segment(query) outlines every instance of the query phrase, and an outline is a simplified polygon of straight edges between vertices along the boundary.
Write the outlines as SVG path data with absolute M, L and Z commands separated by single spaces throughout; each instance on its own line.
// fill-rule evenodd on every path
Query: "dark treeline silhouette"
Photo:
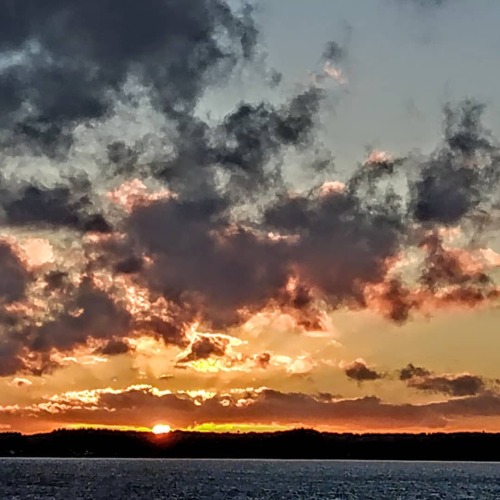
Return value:
M 0 457 L 52 457 L 195 458 L 254 458 L 289 459 L 354 459 L 405 460 L 443 460 L 500 461 L 500 434 L 475 433 L 391 434 L 345 434 L 321 433 L 313 430 L 300 429 L 291 431 L 270 433 L 205 433 L 177 431 L 159 437 L 148 433 L 99 430 L 59 430 L 48 434 L 24 435 L 17 433 L 0 433 Z

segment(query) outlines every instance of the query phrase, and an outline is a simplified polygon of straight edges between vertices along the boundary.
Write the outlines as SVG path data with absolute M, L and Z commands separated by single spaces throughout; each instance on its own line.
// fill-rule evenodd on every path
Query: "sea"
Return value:
M 98 499 L 112 500 L 159 499 L 285 499 L 367 499 L 381 500 L 404 499 L 500 499 L 500 463 L 333 461 L 239 460 L 186 460 L 49 459 L 0 459 L 0 499 Z

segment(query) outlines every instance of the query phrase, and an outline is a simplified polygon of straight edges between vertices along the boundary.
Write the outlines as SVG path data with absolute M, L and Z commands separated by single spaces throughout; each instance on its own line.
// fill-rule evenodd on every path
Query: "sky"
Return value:
M 0 431 L 43 432 L 58 428 L 96 427 L 147 430 L 157 425 L 206 431 L 271 430 L 304 427 L 343 432 L 500 431 L 500 374 L 498 352 L 500 242 L 497 237 L 500 201 L 500 98 L 497 91 L 500 6 L 495 0 L 374 0 L 366 3 L 343 0 L 261 0 L 246 5 L 236 0 L 195 0 L 184 2 L 122 0 L 118 11 L 113 0 L 0 2 L 0 123 Z

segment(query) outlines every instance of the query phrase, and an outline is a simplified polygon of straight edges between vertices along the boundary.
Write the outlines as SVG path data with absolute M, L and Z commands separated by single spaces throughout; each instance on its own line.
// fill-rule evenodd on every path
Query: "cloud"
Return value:
M 468 374 L 462 375 L 450 375 L 434 376 L 430 375 L 423 377 L 417 379 L 413 378 L 408 381 L 408 386 L 422 391 L 446 394 L 459 397 L 476 395 L 485 391 L 485 381 L 480 377 Z
M 43 352 L 55 348 L 63 351 L 70 349 L 74 346 L 85 344 L 86 340 L 91 337 L 97 339 L 106 339 L 118 336 L 127 330 L 131 318 L 127 312 L 121 308 L 105 293 L 95 288 L 90 281 L 84 281 L 75 291 L 75 295 L 65 311 L 61 314 L 37 328 L 28 330 L 30 345 L 34 351 Z
M 185 314 L 193 318 L 196 313 L 201 314 L 204 320 L 217 328 L 237 322 L 240 309 L 259 310 L 285 285 L 287 278 L 286 262 L 281 257 L 282 244 L 266 241 L 251 231 L 243 228 L 231 231 L 227 219 L 227 207 L 217 200 L 207 200 L 196 202 L 182 202 L 175 200 L 167 200 L 136 209 L 128 221 L 133 240 L 152 261 L 151 265 L 142 272 L 140 276 L 149 288 L 164 294 L 167 299 L 177 304 Z M 179 238 L 171 239 L 169 234 L 178 234 Z
M 326 61 L 331 61 L 335 63 L 341 62 L 345 58 L 346 54 L 345 48 L 338 44 L 336 41 L 333 40 L 328 42 L 325 46 L 322 57 Z
M 272 358 L 271 354 L 267 352 L 263 352 L 257 356 L 255 360 L 257 366 L 263 369 L 267 369 L 269 366 Z
M 397 372 L 398 378 L 402 381 L 410 388 L 425 392 L 442 394 L 454 397 L 477 396 L 488 392 L 487 385 L 487 380 L 479 376 L 466 373 L 462 374 L 436 374 L 425 368 L 409 363 L 408 365 Z M 365 361 L 360 359 L 350 364 L 343 366 L 344 372 L 349 379 L 359 382 L 372 381 L 390 377 L 390 374 L 379 372 L 372 368 L 368 367 Z
M 496 173 L 488 168 L 482 169 L 472 167 L 480 160 L 482 154 L 488 155 L 494 148 L 486 130 L 482 128 L 481 122 L 484 106 L 471 100 L 464 100 L 458 108 L 445 107 L 445 146 L 429 159 L 421 171 L 420 178 L 412 187 L 414 218 L 421 223 L 440 223 L 446 225 L 453 225 L 472 212 L 491 191 Z
M 4 304 L 20 300 L 24 298 L 30 279 L 30 275 L 19 258 L 14 252 L 11 246 L 0 241 L 0 306 Z
M 129 353 L 131 349 L 127 343 L 121 340 L 117 339 L 113 339 L 108 342 L 101 348 L 96 351 L 99 353 L 107 356 L 111 356 Z
M 11 422 L 13 418 L 21 416 L 28 420 L 33 418 L 55 422 L 60 425 L 64 422 L 94 423 L 104 425 L 126 422 L 130 425 L 150 427 L 153 422 L 164 419 L 167 414 L 169 424 L 175 427 L 187 427 L 205 422 L 220 423 L 240 423 L 321 426 L 355 429 L 412 429 L 416 430 L 460 428 L 467 419 L 476 418 L 500 417 L 500 398 L 496 395 L 489 393 L 441 402 L 416 405 L 406 404 L 399 405 L 386 403 L 375 397 L 366 397 L 358 399 L 344 399 L 328 394 L 286 393 L 264 388 L 233 390 L 227 393 L 207 393 L 203 391 L 183 392 L 162 391 L 149 385 L 140 385 L 122 389 L 102 389 L 65 393 L 49 397 L 40 402 L 24 407 L 5 407 L 0 410 L 0 421 Z
M 4 15 L 1 22 L 0 52 L 13 62 L 4 67 L 0 75 L 1 105 L 4 110 L 1 127 L 40 142 L 52 142 L 67 124 L 104 115 L 111 107 L 113 92 L 119 91 L 129 77 L 134 76 L 153 89 L 160 110 L 173 115 L 181 110 L 191 109 L 207 84 L 220 72 L 224 73 L 234 65 L 238 57 L 251 58 L 256 41 L 257 31 L 248 12 L 236 16 L 223 0 L 194 0 L 188 12 L 177 3 L 147 0 L 139 5 L 132 0 L 122 2 L 118 11 L 112 0 L 79 2 L 72 0 L 48 0 L 42 9 L 34 2 L 25 2 L 12 6 L 7 0 L 3 0 L 0 5 Z
M 441 7 L 449 3 L 449 0 L 391 0 L 403 5 L 407 5 L 414 6 L 421 9 L 432 9 L 436 8 Z
M 13 387 L 19 388 L 28 387 L 32 386 L 34 384 L 28 379 L 23 378 L 15 377 L 10 384 Z
M 186 330 L 197 321 L 208 331 L 217 331 L 246 322 L 251 315 L 270 308 L 280 309 L 298 320 L 297 324 L 306 330 L 321 330 L 324 323 L 324 308 L 373 308 L 399 324 L 411 319 L 412 312 L 454 304 L 471 307 L 499 297 L 484 256 L 446 246 L 440 232 L 448 224 L 472 223 L 474 212 L 488 202 L 482 190 L 472 190 L 471 182 L 465 182 L 460 196 L 467 201 L 481 191 L 481 199 L 460 210 L 444 205 L 427 210 L 429 217 L 421 217 L 422 206 L 435 202 L 436 195 L 426 191 L 429 181 L 447 185 L 446 178 L 458 169 L 473 172 L 478 185 L 492 184 L 495 149 L 480 123 L 481 108 L 467 102 L 446 112 L 445 140 L 429 160 L 425 158 L 409 175 L 407 165 L 416 159 L 372 155 L 369 164 L 360 165 L 339 190 L 319 188 L 299 193 L 287 192 L 282 176 L 280 155 L 289 147 L 305 151 L 314 141 L 315 122 L 323 96 L 313 89 L 288 99 L 283 105 L 242 105 L 213 127 L 198 121 L 200 148 L 204 150 L 202 163 L 184 163 L 184 135 L 171 162 L 147 165 L 145 181 L 168 181 L 170 187 L 148 195 L 148 188 L 138 179 L 142 195 L 122 212 L 111 210 L 102 214 L 88 200 L 95 187 L 91 183 L 72 181 L 71 186 L 46 189 L 24 188 L 25 197 L 6 205 L 6 217 L 13 227 L 23 225 L 38 229 L 54 228 L 91 234 L 82 238 L 84 272 L 92 271 L 86 285 L 107 296 L 110 304 L 119 302 L 121 294 L 141 290 L 141 296 L 119 306 L 133 316 L 119 321 L 122 327 L 117 330 L 114 306 L 101 308 L 111 333 L 84 326 L 83 319 L 73 318 L 70 310 L 81 306 L 60 288 L 70 286 L 67 270 L 52 269 L 47 276 L 46 300 L 51 296 L 64 300 L 57 320 L 38 321 L 38 326 L 26 325 L 21 336 L 9 335 L 6 352 L 19 353 L 23 349 L 45 352 L 49 349 L 70 349 L 90 339 L 119 341 L 138 329 L 158 336 L 169 343 L 186 346 Z M 405 282 L 394 270 L 403 253 L 417 248 L 424 256 L 417 268 L 418 276 L 414 283 Z M 411 194 L 409 203 L 395 193 L 389 183 L 403 175 L 407 176 Z M 205 338 L 191 354 L 222 351 Z M 261 199 L 256 212 L 248 218 L 237 216 L 238 211 L 253 204 L 253 199 Z M 102 273 L 117 277 L 111 286 L 103 285 Z M 63 340 L 59 332 L 71 325 Z M 477 163 L 487 162 L 484 168 L 472 168 Z M 152 304 L 163 300 L 161 308 Z M 448 199 L 443 192 L 437 198 Z
M 416 4 L 423 7 L 434 7 L 444 5 L 447 0 L 410 0 L 408 1 L 412 1 Z
M 20 259 L 9 244 L 0 241 L 0 273 L 1 277 L 0 282 L 0 376 L 5 376 L 14 374 L 21 370 L 24 365 L 17 355 L 22 346 L 22 342 L 12 337 L 11 332 L 17 328 L 19 320 L 17 314 L 8 308 L 12 304 L 25 298 L 32 277 Z
M 148 335 L 183 349 L 180 364 L 227 355 L 225 332 L 261 312 L 278 311 L 293 318 L 298 330 L 313 331 L 324 329 L 329 312 L 340 309 L 373 309 L 401 325 L 418 312 L 446 306 L 469 307 L 492 303 L 500 295 L 488 265 L 477 266 L 472 245 L 494 220 L 485 216 L 495 204 L 499 150 L 482 121 L 483 106 L 470 100 L 444 108 L 444 138 L 430 155 L 394 155 L 377 151 L 339 180 L 335 174 L 332 154 L 326 154 L 318 134 L 326 92 L 311 85 L 277 98 L 238 102 L 221 117 L 203 116 L 199 110 L 210 86 L 223 84 L 241 64 L 255 64 L 259 35 L 250 7 L 237 11 L 222 0 L 193 0 L 189 10 L 174 2 L 125 0 L 117 11 L 111 1 L 48 0 L 41 9 L 33 1 L 16 4 L 0 0 L 5 15 L 0 21 L 0 55 L 7 61 L 0 69 L 0 99 L 5 107 L 0 123 L 3 162 L 0 171 L 0 223 L 5 231 L 46 237 L 53 249 L 54 259 L 30 270 L 13 249 L 0 245 L 0 303 L 0 372 L 3 376 L 25 371 L 38 374 L 58 366 L 57 355 L 87 346 L 109 355 L 124 354 L 134 335 Z M 456 226 L 470 229 L 475 238 L 459 249 L 446 245 L 439 231 Z M 330 40 L 322 56 L 331 77 L 346 57 L 346 47 Z M 412 252 L 422 256 L 405 275 L 398 265 Z M 294 164 L 308 180 L 307 188 L 292 183 Z M 370 368 L 356 367 L 353 377 L 373 377 Z M 189 336 L 194 324 L 208 334 L 194 339 Z M 296 364 L 297 371 L 309 371 L 305 359 Z M 30 166 L 38 164 L 43 175 L 34 174 Z M 252 360 L 263 367 L 272 360 Z
M 22 188 L 12 193 L 4 193 L 4 199 L 1 203 L 7 224 L 13 227 L 19 227 L 58 228 L 63 227 L 85 232 L 111 233 L 111 227 L 100 213 L 92 213 L 92 206 L 88 198 L 88 191 L 91 187 L 86 183 L 76 183 L 71 186 L 65 186 L 50 188 L 43 188 L 31 185 Z
M 346 48 L 333 40 L 326 43 L 322 56 L 323 67 L 321 72 L 311 74 L 311 80 L 314 86 L 322 86 L 328 78 L 340 85 L 346 85 L 348 82 L 340 65 L 347 58 L 347 52 Z
M 379 373 L 373 369 L 369 368 L 363 360 L 357 360 L 350 364 L 345 367 L 344 371 L 347 377 L 352 380 L 359 382 L 371 381 L 376 380 L 383 378 L 383 374 Z
M 399 378 L 403 381 L 407 381 L 415 378 L 426 377 L 432 374 L 430 371 L 424 368 L 416 366 L 410 363 L 404 368 L 399 371 Z
M 4 320 L 0 341 L 0 359 L 2 359 L 0 374 L 4 376 L 13 375 L 21 371 L 39 375 L 58 367 L 60 363 L 51 355 L 55 352 L 69 352 L 80 346 L 85 346 L 90 339 L 112 342 L 129 332 L 131 327 L 131 318 L 127 311 L 122 308 L 106 293 L 94 287 L 90 280 L 86 279 L 78 287 L 71 290 L 63 303 L 63 309 L 56 308 L 61 304 L 52 304 L 53 310 L 47 310 L 48 316 L 45 320 L 34 324 L 31 311 L 12 314 L 11 325 Z
M 203 336 L 194 340 L 188 348 L 187 352 L 181 355 L 180 359 L 178 360 L 178 364 L 183 364 L 195 361 L 207 359 L 213 356 L 218 357 L 224 356 L 226 354 L 226 350 L 230 343 L 228 338 L 220 336 Z
M 399 371 L 399 378 L 406 383 L 408 387 L 416 389 L 421 391 L 433 393 L 439 393 L 456 397 L 473 396 L 487 392 L 486 382 L 485 379 L 479 376 L 470 374 L 436 374 L 424 368 L 416 366 L 410 363 L 404 368 Z

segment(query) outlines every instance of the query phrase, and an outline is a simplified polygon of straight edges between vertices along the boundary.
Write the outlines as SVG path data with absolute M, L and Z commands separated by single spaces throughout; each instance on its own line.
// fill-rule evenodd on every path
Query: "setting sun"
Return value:
M 152 433 L 156 435 L 166 434 L 171 432 L 171 428 L 169 425 L 163 424 L 157 424 L 159 425 L 155 425 L 152 429 Z

